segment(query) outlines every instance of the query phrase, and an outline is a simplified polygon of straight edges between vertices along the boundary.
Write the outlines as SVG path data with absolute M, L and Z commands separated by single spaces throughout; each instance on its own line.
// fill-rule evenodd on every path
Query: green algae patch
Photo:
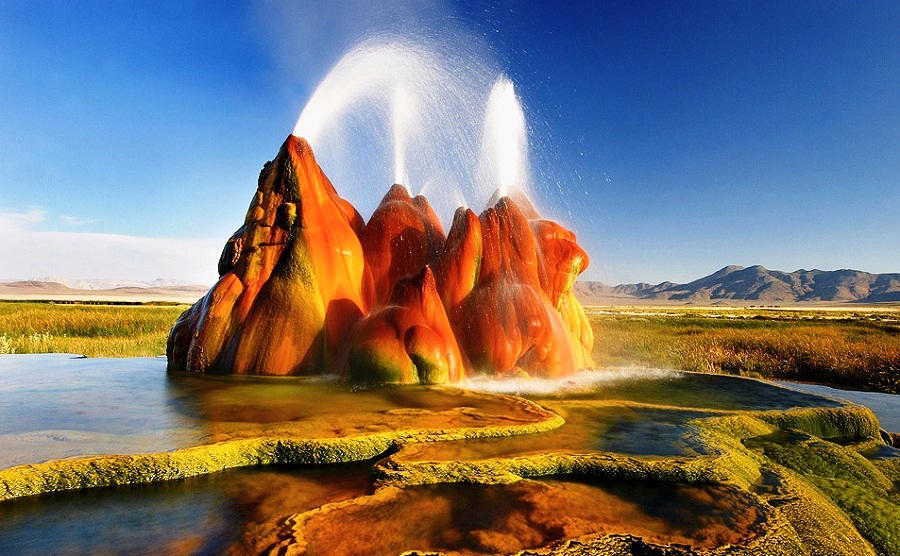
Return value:
M 877 419 L 871 410 L 862 406 L 851 405 L 833 408 L 808 408 L 779 412 L 764 412 L 758 414 L 759 419 L 782 429 L 798 430 L 823 439 L 839 438 L 856 439 L 875 439 L 880 438 L 880 427 Z
M 513 424 L 439 429 L 412 429 L 320 439 L 308 439 L 286 436 L 237 439 L 155 454 L 98 456 L 19 466 L 0 470 L 0 500 L 67 490 L 180 479 L 239 467 L 280 464 L 328 464 L 367 460 L 384 453 L 400 442 L 430 442 L 541 433 L 558 427 L 565 423 L 560 416 L 536 406 L 542 420 L 524 423 L 514 420 Z
M 689 484 L 724 484 L 730 481 L 734 464 L 730 456 L 686 458 L 642 458 L 602 452 L 588 453 L 556 453 L 506 458 L 494 458 L 462 462 L 452 461 L 405 461 L 402 448 L 398 453 L 383 459 L 374 466 L 372 476 L 380 483 L 406 486 L 452 482 L 473 483 L 509 483 L 525 478 L 532 478 L 553 475 L 571 475 L 635 481 L 643 480 Z
M 789 468 L 805 476 L 841 479 L 861 486 L 873 491 L 887 491 L 894 485 L 868 460 L 853 450 L 818 438 L 793 431 L 780 431 L 773 434 L 746 440 L 748 448 L 761 451 L 767 459 Z
M 703 426 L 740 441 L 765 465 L 786 469 L 782 474 L 790 492 L 770 499 L 788 518 L 811 553 L 837 553 L 856 554 L 871 553 L 870 542 L 880 554 L 900 554 L 900 533 L 896 532 L 900 519 L 900 508 L 894 485 L 900 474 L 900 465 L 890 461 L 872 462 L 861 455 L 858 451 L 881 444 L 878 421 L 869 409 L 861 406 L 846 406 L 838 408 L 815 408 L 719 417 L 706 420 Z M 835 439 L 851 443 L 846 447 L 822 438 Z M 860 536 L 868 541 L 861 544 L 855 537 Z
M 894 481 L 883 473 L 871 462 L 852 449 L 795 431 L 781 431 L 774 434 L 747 440 L 749 448 L 760 452 L 769 460 L 787 468 L 801 476 L 807 483 L 816 487 L 849 517 L 859 532 L 883 554 L 900 554 L 900 534 L 896 528 L 900 520 L 900 507 L 894 489 Z
M 275 439 L 253 439 L 225 442 L 162 453 L 127 456 L 104 456 L 20 466 L 0 471 L 0 500 L 66 490 L 152 482 L 179 479 L 221 471 L 230 468 L 280 463 L 286 451 L 283 442 Z M 347 457 L 342 461 L 353 461 L 351 454 L 361 457 L 364 451 L 353 438 L 337 447 L 308 440 L 302 447 L 294 446 L 286 452 L 294 454 L 303 453 L 311 464 L 320 459 L 336 459 Z M 376 443 L 371 442 L 369 453 L 375 450 Z
M 878 470 L 895 483 L 894 491 L 900 498 L 900 458 L 892 458 L 890 459 L 881 459 L 872 461 L 873 464 Z
M 753 491 L 771 506 L 789 523 L 790 527 L 803 549 L 789 552 L 793 554 L 827 554 L 852 556 L 877 554 L 871 545 L 854 527 L 853 522 L 826 496 L 820 491 L 806 482 L 802 476 L 785 469 L 777 467 L 763 469 L 765 480 L 756 485 Z M 768 554 L 764 551 L 760 554 Z
M 859 441 L 872 440 L 880 441 L 880 430 L 878 421 L 874 414 L 867 407 L 851 405 L 831 408 L 803 408 L 799 409 L 737 413 L 698 420 L 704 428 L 716 430 L 733 438 L 744 439 L 769 434 L 779 429 L 800 431 L 809 435 L 825 439 L 839 438 Z
M 874 491 L 847 480 L 818 477 L 807 477 L 808 481 L 824 492 L 849 516 L 860 533 L 872 542 L 881 554 L 890 555 L 900 555 L 900 507 L 896 501 L 883 492 Z

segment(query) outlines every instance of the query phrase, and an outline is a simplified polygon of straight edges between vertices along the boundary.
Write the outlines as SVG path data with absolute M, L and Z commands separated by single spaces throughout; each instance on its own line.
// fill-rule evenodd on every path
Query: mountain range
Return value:
M 187 303 L 192 303 L 205 294 L 210 286 L 191 284 L 183 281 L 158 279 L 150 282 L 123 280 L 69 280 L 53 277 L 8 282 L 0 282 L 0 300 L 38 300 L 118 302 L 132 303 L 169 301 Z
M 900 302 L 900 274 L 875 274 L 849 269 L 832 271 L 810 270 L 801 269 L 794 272 L 771 271 L 759 265 L 750 267 L 728 266 L 706 277 L 684 284 L 669 282 L 654 284 L 643 283 L 608 286 L 599 282 L 581 281 L 575 283 L 575 294 L 581 302 L 587 304 L 619 304 L 633 301 L 654 302 L 703 303 L 752 302 L 759 304 L 786 304 L 810 302 L 853 303 L 869 303 Z
M 785 272 L 770 270 L 758 265 L 749 267 L 728 266 L 706 277 L 684 284 L 674 282 L 625 284 L 610 286 L 594 281 L 577 281 L 574 286 L 576 296 L 584 304 L 607 305 L 642 303 L 783 305 L 798 303 L 900 303 L 900 273 L 875 274 L 849 269 L 832 271 L 804 270 Z M 51 276 L 24 281 L 0 283 L 0 299 L 97 299 L 109 297 L 154 300 L 159 299 L 192 301 L 204 294 L 210 286 L 190 284 L 182 281 L 158 279 L 151 282 L 120 280 L 69 280 Z
M 142 289 L 155 288 L 177 288 L 197 285 L 193 282 L 183 280 L 158 278 L 151 281 L 125 280 L 119 279 L 70 279 L 54 276 L 44 276 L 46 277 L 33 278 L 26 282 L 31 282 L 49 284 L 60 284 L 68 288 L 78 290 L 109 290 L 121 288 L 138 288 Z

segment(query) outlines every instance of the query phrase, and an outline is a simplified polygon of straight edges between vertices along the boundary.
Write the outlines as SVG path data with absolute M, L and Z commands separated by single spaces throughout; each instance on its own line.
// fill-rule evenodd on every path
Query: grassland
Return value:
M 178 316 L 186 309 L 188 305 L 100 305 L 0 302 L 0 353 L 72 353 L 83 354 L 89 357 L 123 357 L 154 356 L 164 354 L 167 335 Z
M 594 359 L 600 367 L 647 366 L 821 383 L 878 391 L 900 393 L 900 308 L 877 310 L 811 310 L 740 308 L 723 309 L 587 307 L 587 313 L 595 333 Z M 0 353 L 78 353 L 93 357 L 123 357 L 164 355 L 166 335 L 186 305 L 168 306 L 137 305 L 125 306 L 0 302 Z
M 885 392 L 900 393 L 900 309 L 874 310 L 808 310 L 736 308 L 732 309 L 640 308 L 592 308 L 586 309 L 595 333 L 594 359 L 601 367 L 637 365 L 820 383 Z

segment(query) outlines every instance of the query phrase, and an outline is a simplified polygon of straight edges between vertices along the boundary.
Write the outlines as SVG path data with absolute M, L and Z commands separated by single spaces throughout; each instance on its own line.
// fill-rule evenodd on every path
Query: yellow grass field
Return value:
M 161 355 L 165 353 L 166 337 L 175 320 L 189 305 L 104 305 L 0 302 L 0 353 L 68 353 L 83 354 L 89 357 L 129 357 Z
M 637 365 L 821 383 L 886 392 L 900 393 L 900 307 L 855 308 L 701 308 L 665 307 L 588 307 L 586 311 L 595 333 L 594 359 L 600 367 Z

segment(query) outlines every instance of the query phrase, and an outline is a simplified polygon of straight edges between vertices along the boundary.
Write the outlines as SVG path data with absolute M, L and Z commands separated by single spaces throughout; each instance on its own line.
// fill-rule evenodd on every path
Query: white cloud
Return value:
M 85 226 L 97 222 L 93 219 L 83 218 L 75 216 L 67 215 L 60 215 L 57 219 L 67 225 L 76 227 L 81 226 Z
M 60 217 L 52 218 L 42 209 L 30 209 L 26 211 L 0 210 L 0 262 L 0 280 L 24 279 L 49 275 L 75 279 L 100 278 L 131 280 L 176 279 L 211 285 L 217 279 L 216 266 L 225 239 L 197 238 L 156 238 L 92 232 L 62 231 L 47 229 L 49 223 Z M 88 223 L 83 219 L 76 218 L 75 222 L 81 224 Z
M 7 231 L 42 223 L 47 220 L 47 216 L 44 210 L 36 208 L 32 208 L 25 211 L 18 211 L 0 210 L 0 232 L 6 233 Z

